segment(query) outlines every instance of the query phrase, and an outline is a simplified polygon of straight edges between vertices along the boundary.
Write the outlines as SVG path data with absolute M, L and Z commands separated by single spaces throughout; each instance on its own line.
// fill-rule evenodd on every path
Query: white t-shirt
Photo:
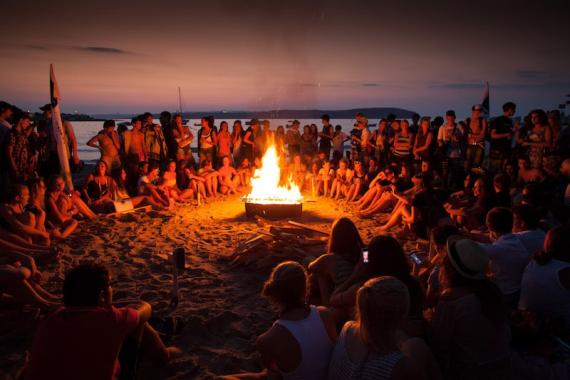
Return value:
M 504 295 L 511 295 L 520 290 L 522 275 L 530 259 L 530 255 L 527 249 L 519 238 L 514 234 L 510 233 L 500 237 L 498 240 L 491 244 L 481 244 L 488 254 L 490 261 L 490 268 L 495 278 L 495 282 Z

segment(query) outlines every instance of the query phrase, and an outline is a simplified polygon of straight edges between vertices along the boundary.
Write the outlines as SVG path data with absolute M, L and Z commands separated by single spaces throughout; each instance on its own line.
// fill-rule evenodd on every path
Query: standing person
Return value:
M 375 157 L 377 162 L 380 167 L 384 167 L 388 161 L 389 151 L 389 134 L 388 123 L 386 119 L 381 119 L 378 123 L 378 128 L 373 132 L 371 140 L 375 148 Z
M 200 164 L 206 159 L 213 163 L 215 156 L 217 134 L 210 124 L 210 119 L 207 117 L 201 117 L 201 127 L 198 131 L 198 142 L 199 160 Z
M 465 171 L 468 172 L 473 168 L 481 168 L 483 162 L 485 150 L 485 141 L 487 130 L 487 120 L 481 116 L 482 106 L 478 104 L 472 107 L 472 112 L 471 117 L 467 118 L 465 122 L 467 129 L 467 145 L 465 161 Z
M 546 113 L 542 110 L 538 109 L 531 112 L 531 122 L 532 124 L 526 136 L 521 142 L 521 146 L 526 149 L 526 153 L 530 160 L 530 164 L 532 168 L 540 169 L 542 165 L 542 158 L 550 147 L 551 146 L 552 136 Z
M 402 120 L 399 124 L 400 127 L 398 132 L 394 136 L 394 140 L 392 152 L 392 156 L 399 164 L 404 165 L 409 164 L 412 158 L 412 153 L 414 141 L 414 136 L 409 129 L 409 124 L 407 120 Z M 399 122 L 398 121 L 394 121 L 392 124 L 393 125 Z
M 7 134 L 12 128 L 11 120 L 13 115 L 13 107 L 9 104 L 1 101 L 0 106 L 0 147 L 4 146 L 4 142 Z
M 333 164 L 336 166 L 343 157 L 344 151 L 344 143 L 349 140 L 349 136 L 346 133 L 342 132 L 342 128 L 341 125 L 336 125 L 332 140 L 333 146 Z
M 125 162 L 129 176 L 136 178 L 138 170 L 138 166 L 140 162 L 145 162 L 147 159 L 147 153 L 144 141 L 144 135 L 141 130 L 142 126 L 142 118 L 138 117 L 131 119 L 132 129 L 124 132 L 124 146 Z
M 146 130 L 153 129 L 154 125 L 154 116 L 149 112 L 145 112 L 142 116 L 142 132 L 146 134 Z
M 427 161 L 431 161 L 432 157 L 432 144 L 434 140 L 433 134 L 430 130 L 429 119 L 425 117 L 421 119 L 419 127 L 415 138 L 413 150 L 413 154 L 416 161 L 422 162 Z
M 512 118 L 516 111 L 516 105 L 512 102 L 508 102 L 503 105 L 503 115 L 494 119 L 490 126 L 490 143 L 489 164 L 489 168 L 492 173 L 496 173 L 500 171 L 511 152 L 512 142 L 515 132 L 518 128 L 519 124 L 513 124 Z
M 49 163 L 45 167 L 49 169 L 49 173 L 44 174 L 54 174 L 59 173 L 60 169 L 59 158 L 57 151 L 57 146 L 56 142 L 53 138 L 52 129 L 53 129 L 52 112 L 51 104 L 46 104 L 39 109 L 43 112 L 41 123 L 48 140 L 49 150 L 49 157 L 48 159 Z M 81 163 L 78 153 L 78 145 L 73 126 L 68 120 L 62 120 L 62 122 L 64 137 L 63 141 L 67 143 L 66 149 L 68 150 L 68 156 L 72 167 L 78 167 Z
M 152 123 L 147 125 L 145 132 L 145 144 L 149 163 L 155 163 L 162 167 L 166 163 L 167 155 L 167 150 L 165 138 L 162 132 L 161 125 Z
M 437 139 L 438 147 L 438 157 L 441 163 L 441 172 L 444 183 L 447 187 L 453 190 L 457 187 L 460 178 L 459 171 L 461 170 L 462 162 L 465 131 L 463 125 L 455 123 L 456 115 L 453 110 L 446 111 L 446 123 L 439 128 Z
M 420 115 L 416 113 L 415 112 L 412 116 L 412 123 L 409 128 L 410 131 L 415 135 L 417 135 L 418 132 L 420 127 L 420 124 L 419 124 L 421 120 Z M 429 118 L 426 117 L 427 120 L 429 125 Z
M 304 162 L 307 166 L 312 160 L 312 158 L 316 152 L 314 151 L 313 140 L 314 138 L 312 128 L 308 125 L 304 125 L 303 132 L 301 136 L 301 155 Z
M 219 165 L 222 165 L 222 157 L 231 157 L 231 153 L 232 137 L 229 131 L 229 127 L 227 121 L 221 121 L 219 132 L 217 136 L 217 156 Z
M 247 157 L 252 163 L 254 160 L 256 156 L 257 158 L 256 145 L 257 147 L 256 140 L 260 138 L 259 133 L 259 128 L 260 128 L 258 119 L 253 119 L 250 121 L 250 125 L 247 129 L 244 134 L 242 145 L 242 158 Z
M 260 134 L 261 134 L 260 144 L 258 144 L 258 150 L 263 154 L 264 154 L 268 147 L 274 143 L 274 134 L 272 130 L 271 129 L 270 121 L 265 119 L 262 123 L 263 129 L 262 129 Z
M 159 117 L 159 121 L 166 145 L 168 154 L 168 159 L 176 159 L 177 147 L 173 135 L 173 129 L 172 116 L 170 112 L 166 111 L 162 111 Z
M 279 156 L 282 160 L 286 158 L 285 143 L 286 137 L 283 125 L 279 125 L 276 130 L 274 139 L 275 141 L 276 150 Z
M 237 165 L 240 161 L 242 157 L 242 146 L 243 142 L 244 132 L 241 120 L 235 120 L 233 124 L 232 131 L 232 150 L 233 162 Z
M 18 118 L 16 124 L 9 132 L 6 138 L 6 148 L 5 152 L 8 165 L 8 170 L 10 178 L 13 183 L 18 183 L 23 184 L 34 176 L 37 166 L 37 156 L 31 149 L 28 137 L 28 130 L 30 127 L 30 115 L 24 114 Z
M 174 151 L 175 149 L 174 157 L 176 161 L 184 161 L 188 164 L 194 165 L 194 158 L 191 149 L 191 144 L 193 140 L 194 136 L 187 125 L 183 124 L 182 117 L 180 114 L 175 114 L 173 118 L 171 124 L 171 132 L 173 140 L 172 144 Z
M 107 169 L 107 174 L 109 175 L 111 171 L 121 167 L 121 162 L 119 154 L 120 148 L 120 142 L 118 133 L 115 130 L 115 120 L 106 120 L 103 125 L 103 129 L 95 136 L 90 139 L 86 144 L 91 147 L 97 148 L 101 154 L 101 161 L 105 162 Z
M 327 161 L 330 160 L 330 153 L 332 146 L 332 140 L 334 136 L 333 133 L 333 128 L 330 122 L 330 117 L 327 113 L 321 116 L 322 125 L 323 123 L 322 131 L 318 134 L 320 138 L 318 150 L 320 152 L 324 152 L 326 157 L 325 157 Z
M 147 322 L 151 316 L 151 306 L 142 301 L 132 307 L 113 307 L 113 293 L 109 271 L 100 264 L 89 263 L 77 266 L 66 274 L 63 286 L 64 306 L 43 320 L 36 334 L 30 357 L 30 361 L 25 373 L 25 378 L 30 380 L 39 379 L 74 379 L 81 378 L 86 380 L 105 379 L 117 379 L 122 369 L 119 363 L 119 353 L 127 336 L 132 335 L 134 339 L 140 340 L 140 351 L 157 366 L 161 367 L 166 365 L 173 354 L 179 352 L 177 348 L 165 346 L 159 335 Z
M 293 120 L 291 127 L 287 130 L 286 137 L 287 146 L 288 146 L 289 159 L 292 159 L 296 155 L 300 154 L 301 148 L 301 135 L 299 130 L 300 126 L 300 122 L 297 120 Z

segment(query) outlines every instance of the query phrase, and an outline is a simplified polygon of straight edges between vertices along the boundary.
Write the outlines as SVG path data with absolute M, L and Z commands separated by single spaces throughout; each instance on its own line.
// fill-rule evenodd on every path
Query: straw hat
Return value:
M 488 255 L 481 245 L 474 241 L 458 235 L 452 235 L 447 241 L 448 256 L 453 267 L 463 276 L 470 279 L 481 279 L 485 278 L 485 274 L 489 261 Z

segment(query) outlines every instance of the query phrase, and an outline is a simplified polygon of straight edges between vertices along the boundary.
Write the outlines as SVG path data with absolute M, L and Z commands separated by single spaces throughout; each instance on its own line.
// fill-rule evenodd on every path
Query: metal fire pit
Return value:
M 245 209 L 247 217 L 260 216 L 267 219 L 279 219 L 295 217 L 300 217 L 302 213 L 302 203 L 286 204 L 277 204 L 275 203 L 265 204 L 250 202 L 245 201 Z

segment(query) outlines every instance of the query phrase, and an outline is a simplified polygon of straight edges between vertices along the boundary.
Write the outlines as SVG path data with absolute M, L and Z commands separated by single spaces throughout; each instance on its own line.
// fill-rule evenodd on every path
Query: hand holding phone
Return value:
M 369 262 L 369 254 L 368 247 L 364 247 L 361 249 L 362 259 L 363 263 L 366 264 Z

